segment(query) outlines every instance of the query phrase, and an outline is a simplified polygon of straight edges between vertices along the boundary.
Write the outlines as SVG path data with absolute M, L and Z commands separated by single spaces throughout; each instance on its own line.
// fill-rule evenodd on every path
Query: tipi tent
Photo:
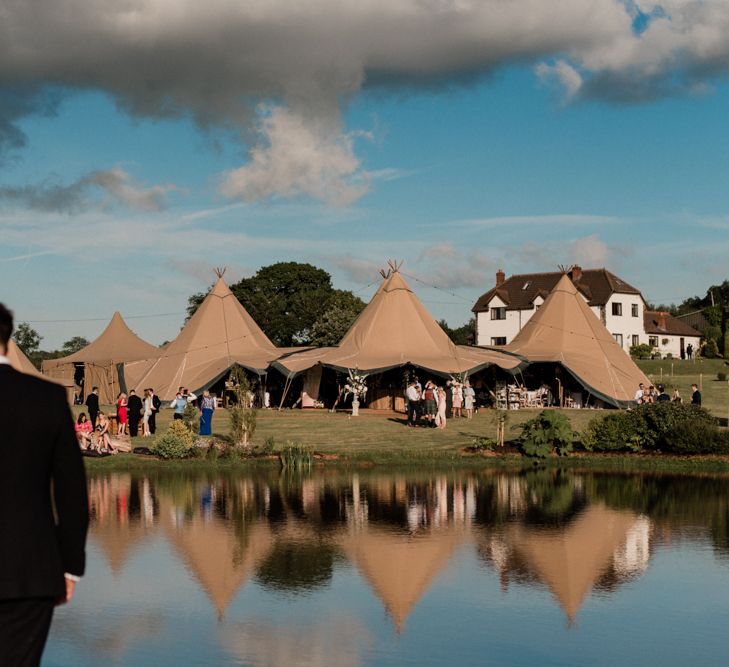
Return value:
M 126 388 L 139 388 L 152 387 L 162 400 L 170 400 L 174 398 L 179 386 L 184 386 L 198 394 L 223 377 L 233 366 L 238 365 L 260 375 L 265 374 L 267 367 L 281 353 L 266 336 L 226 285 L 221 273 L 215 285 L 174 341 L 158 353 L 156 359 L 125 364 L 123 369 Z
M 529 363 L 542 362 L 560 363 L 589 393 L 609 404 L 618 407 L 625 407 L 632 403 L 638 386 L 641 382 L 648 386 L 649 381 L 632 360 L 615 341 L 606 328 L 590 308 L 567 275 L 563 275 L 537 312 L 530 318 L 506 349 L 526 358 Z
M 451 374 L 473 372 L 494 364 L 506 370 L 516 370 L 524 361 L 518 356 L 491 349 L 455 345 L 430 314 L 406 282 L 396 264 L 391 261 L 389 273 L 383 273 L 383 281 L 368 305 L 357 318 L 338 346 L 298 352 L 281 357 L 273 366 L 289 377 L 318 364 L 342 371 L 353 368 L 366 373 L 376 373 L 409 364 L 446 377 Z
M 121 390 L 119 379 L 119 366 L 125 362 L 140 359 L 149 359 L 159 354 L 159 349 L 143 340 L 134 334 L 117 311 L 103 332 L 91 343 L 77 352 L 62 358 L 43 361 L 42 369 L 44 374 L 52 378 L 70 380 L 74 379 L 77 364 L 84 364 L 84 389 L 87 394 L 93 386 L 99 386 L 99 399 L 102 404 L 112 404 Z
M 69 403 L 73 403 L 74 393 L 74 384 L 72 379 L 64 378 L 47 378 L 42 375 L 12 339 L 8 343 L 7 357 L 10 361 L 11 366 L 16 370 L 26 374 L 33 375 L 47 379 L 62 385 L 66 390 L 67 396 Z

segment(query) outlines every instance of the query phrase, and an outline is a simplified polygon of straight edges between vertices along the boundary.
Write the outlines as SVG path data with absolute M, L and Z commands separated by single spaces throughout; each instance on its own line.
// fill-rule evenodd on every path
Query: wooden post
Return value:
M 671 366 L 671 376 L 673 379 L 674 373 L 674 364 L 672 361 Z
M 660 370 L 660 379 L 662 383 L 663 375 L 663 370 L 661 365 Z
M 703 393 L 703 383 L 702 379 L 703 377 L 703 373 L 700 373 L 699 380 L 699 388 Z

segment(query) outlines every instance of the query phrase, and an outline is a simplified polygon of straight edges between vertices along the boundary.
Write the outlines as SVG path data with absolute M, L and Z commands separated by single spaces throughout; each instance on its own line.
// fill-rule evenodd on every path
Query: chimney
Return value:
M 503 270 L 504 269 L 498 269 L 496 273 L 496 285 L 497 287 L 501 285 L 505 282 L 505 274 Z
M 657 314 L 657 318 L 658 326 L 661 329 L 665 330 L 666 328 L 666 317 L 668 313 L 663 311 L 659 311 Z
M 579 281 L 581 279 L 582 275 L 582 268 L 578 265 L 576 264 L 572 266 L 571 273 L 571 277 L 573 281 L 574 282 Z

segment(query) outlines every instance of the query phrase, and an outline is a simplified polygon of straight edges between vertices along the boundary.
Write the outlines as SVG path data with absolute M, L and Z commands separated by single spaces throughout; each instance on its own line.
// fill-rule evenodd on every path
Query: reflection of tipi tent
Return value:
M 272 536 L 267 526 L 262 523 L 250 524 L 244 538 L 238 537 L 225 522 L 214 517 L 206 519 L 198 515 L 189 520 L 183 518 L 176 526 L 170 515 L 175 509 L 169 505 L 160 510 L 169 541 L 182 558 L 188 569 L 197 580 L 210 598 L 221 618 L 239 589 L 250 577 L 268 553 L 272 545 Z
M 572 622 L 595 582 L 611 563 L 614 553 L 625 542 L 630 530 L 639 518 L 631 512 L 620 512 L 609 509 L 602 505 L 592 505 L 582 512 L 568 527 L 554 530 L 542 528 L 528 529 L 521 526 L 513 526 L 507 539 L 513 549 L 551 590 Z
M 435 530 L 424 535 L 413 536 L 370 527 L 363 531 L 351 533 L 342 540 L 342 547 L 375 591 L 393 620 L 398 631 L 401 631 L 409 614 L 437 577 L 445 568 L 457 546 L 461 543 L 463 537 L 451 530 Z
M 43 373 L 53 378 L 74 379 L 76 364 L 84 364 L 84 391 L 89 394 L 93 386 L 99 386 L 99 399 L 102 404 L 109 404 L 114 402 L 120 390 L 118 366 L 125 362 L 142 359 L 149 359 L 159 354 L 159 349 L 141 339 L 129 329 L 119 312 L 115 312 L 110 322 L 102 333 L 86 347 L 66 357 L 43 361 Z
M 185 386 L 197 394 L 209 387 L 224 376 L 236 364 L 260 375 L 265 373 L 267 367 L 280 353 L 266 336 L 227 286 L 221 273 L 217 282 L 174 341 L 161 351 L 158 358 L 152 361 L 126 364 L 124 370 L 126 387 L 140 389 L 151 386 L 162 400 L 171 400 L 175 395 L 179 386 Z
M 357 369 L 362 372 L 375 373 L 410 364 L 444 376 L 455 373 L 472 372 L 494 364 L 508 370 L 518 368 L 522 361 L 519 357 L 488 349 L 455 345 L 430 314 L 403 278 L 398 265 L 391 262 L 389 271 L 368 305 L 354 322 L 338 346 L 291 354 L 276 361 L 274 366 L 290 377 L 319 363 L 338 370 Z
M 89 528 L 89 535 L 100 547 L 107 559 L 113 573 L 119 574 L 134 548 L 145 539 L 147 533 L 141 520 L 136 518 L 122 524 L 111 516 L 105 522 L 92 522 Z
M 639 383 L 649 384 L 647 378 L 616 342 L 606 328 L 590 308 L 567 275 L 563 275 L 537 312 L 530 318 L 506 349 L 526 357 L 530 363 L 539 362 L 558 362 L 590 393 L 609 404 L 622 408 L 632 402 Z

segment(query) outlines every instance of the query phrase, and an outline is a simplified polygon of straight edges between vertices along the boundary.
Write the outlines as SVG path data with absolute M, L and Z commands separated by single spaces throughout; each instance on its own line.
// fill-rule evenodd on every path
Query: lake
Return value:
M 91 516 L 87 572 L 71 605 L 58 609 L 43 663 L 48 666 L 267 665 L 654 665 L 717 664 L 729 651 L 729 477 L 583 473 L 559 470 L 414 472 L 393 474 L 379 471 L 345 472 L 331 468 L 296 477 L 269 470 L 193 474 L 173 473 L 90 475 Z

